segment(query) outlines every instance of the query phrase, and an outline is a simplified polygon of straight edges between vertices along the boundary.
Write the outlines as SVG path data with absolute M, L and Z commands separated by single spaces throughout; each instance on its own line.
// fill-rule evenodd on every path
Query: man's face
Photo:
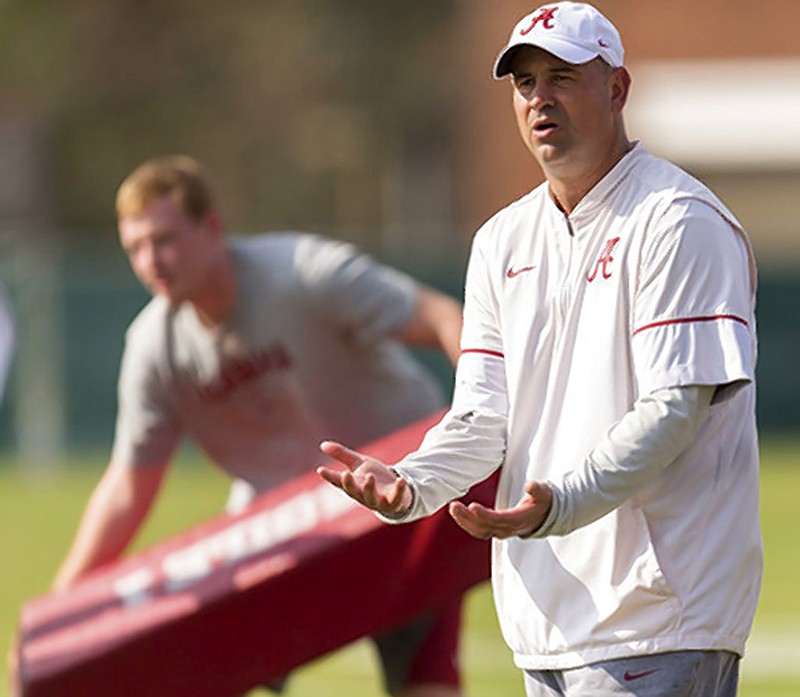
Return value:
M 217 216 L 211 212 L 199 221 L 193 220 L 170 196 L 165 195 L 147 205 L 142 213 L 134 216 L 120 218 L 118 222 L 120 242 L 127 255 L 134 273 L 151 294 L 164 296 L 173 304 L 192 299 L 204 290 L 204 284 L 208 277 L 208 271 L 222 242 Z
M 512 63 L 512 78 L 514 86 L 514 109 L 519 130 L 523 140 L 547 176 L 564 177 L 579 177 L 595 169 L 613 147 L 618 134 L 619 114 L 627 96 L 627 73 L 622 69 L 614 70 L 599 58 L 582 65 L 570 64 L 539 48 L 524 46 L 517 50 Z

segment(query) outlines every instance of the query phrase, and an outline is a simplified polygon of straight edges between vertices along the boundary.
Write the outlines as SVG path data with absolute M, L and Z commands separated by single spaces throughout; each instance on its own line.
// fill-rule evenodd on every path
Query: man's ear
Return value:
M 630 90 L 632 79 L 630 74 L 624 66 L 622 66 L 613 70 L 610 80 L 611 97 L 613 108 L 617 113 L 621 112 L 627 102 Z
M 225 229 L 221 214 L 217 209 L 212 208 L 204 215 L 204 224 L 215 239 L 221 239 L 224 235 Z

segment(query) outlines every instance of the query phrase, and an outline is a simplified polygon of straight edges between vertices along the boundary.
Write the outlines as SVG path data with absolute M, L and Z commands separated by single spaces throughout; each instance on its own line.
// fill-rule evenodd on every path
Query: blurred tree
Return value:
M 363 244 L 398 211 L 397 201 L 386 203 L 386 184 L 415 179 L 419 167 L 447 168 L 452 80 L 448 79 L 448 39 L 456 0 L 439 0 L 411 5 L 400 0 L 297 0 L 290 2 L 239 0 L 223 3 L 182 0 L 51 3 L 33 0 L 9 0 L 0 7 L 2 29 L 0 95 L 48 125 L 56 196 L 55 223 L 59 228 L 93 234 L 112 225 L 111 203 L 117 183 L 135 164 L 152 155 L 181 151 L 197 156 L 215 175 L 231 226 L 243 231 L 287 226 L 346 230 Z M 430 194 L 428 203 L 438 222 L 450 210 Z M 433 152 L 433 164 L 424 155 Z

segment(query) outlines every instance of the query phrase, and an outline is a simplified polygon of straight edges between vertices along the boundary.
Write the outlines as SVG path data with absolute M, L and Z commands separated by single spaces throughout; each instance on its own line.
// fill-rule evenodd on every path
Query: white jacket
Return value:
M 550 481 L 568 512 L 544 538 L 495 540 L 493 550 L 493 586 L 502 630 L 520 668 L 563 669 L 618 657 L 688 649 L 726 649 L 742 654 L 756 608 L 762 563 L 758 513 L 758 459 L 755 420 L 755 267 L 749 243 L 738 222 L 709 190 L 676 167 L 635 146 L 567 217 L 555 206 L 544 184 L 497 214 L 476 234 L 467 277 L 462 347 L 452 408 L 418 449 L 396 466 L 418 492 L 409 519 L 433 512 L 503 465 L 496 504 L 501 509 L 517 504 L 529 479 Z M 660 389 L 688 385 L 725 385 L 693 442 L 669 465 L 640 461 L 619 494 L 621 504 L 595 521 L 582 515 L 608 492 L 592 491 L 591 451 L 639 398 Z

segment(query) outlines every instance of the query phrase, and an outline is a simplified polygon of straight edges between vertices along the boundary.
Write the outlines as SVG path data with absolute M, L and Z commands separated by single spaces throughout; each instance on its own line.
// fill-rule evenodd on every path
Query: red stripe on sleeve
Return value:
M 475 353 L 482 354 L 500 358 L 504 360 L 504 354 L 501 352 L 485 349 L 474 349 L 463 349 L 460 354 Z
M 725 314 L 719 315 L 682 318 L 654 322 L 643 326 L 634 331 L 633 335 L 649 329 L 667 325 L 691 323 L 696 322 L 706 322 L 722 320 L 730 320 L 738 322 L 745 326 L 749 326 L 748 321 L 735 315 Z

